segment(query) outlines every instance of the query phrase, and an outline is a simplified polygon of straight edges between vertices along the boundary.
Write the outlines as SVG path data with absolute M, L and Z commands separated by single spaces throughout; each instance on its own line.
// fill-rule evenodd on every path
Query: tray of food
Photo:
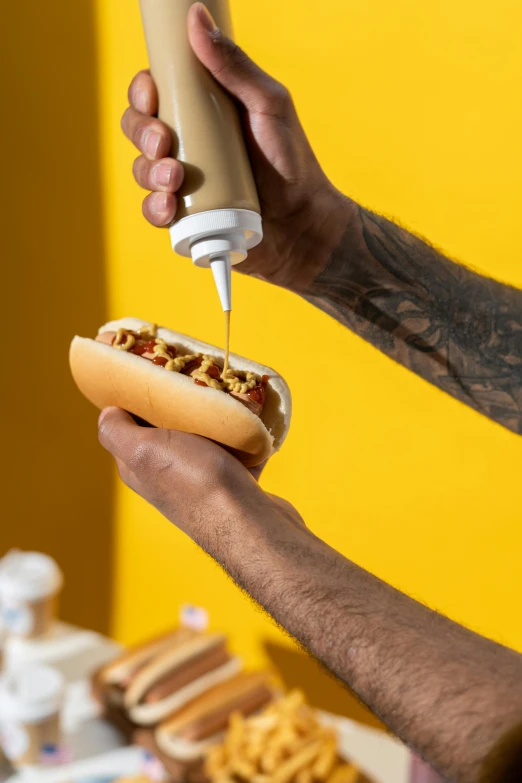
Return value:
M 0 779 L 21 783 L 29 778 L 36 783 L 274 783 L 409 783 L 410 754 L 404 746 L 383 732 L 312 708 L 298 689 L 285 694 L 275 671 L 245 671 L 241 659 L 230 650 L 226 635 L 181 624 L 166 633 L 124 651 L 107 640 L 89 638 L 89 646 L 73 644 L 74 670 L 62 650 L 64 642 L 78 636 L 74 629 L 60 640 L 60 654 L 47 657 L 48 645 L 27 643 L 32 652 L 20 667 L 9 664 L 0 681 L 4 693 L 0 742 L 16 773 L 0 773 Z M 102 662 L 101 666 L 93 672 L 93 662 Z

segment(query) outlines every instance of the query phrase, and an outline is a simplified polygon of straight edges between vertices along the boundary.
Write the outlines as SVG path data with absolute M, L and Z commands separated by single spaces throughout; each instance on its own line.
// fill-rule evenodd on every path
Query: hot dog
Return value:
M 180 430 L 204 436 L 225 446 L 248 466 L 260 464 L 282 445 L 288 430 L 291 412 L 291 399 L 288 387 L 282 378 L 271 369 L 231 354 L 230 371 L 223 375 L 223 350 L 174 332 L 134 319 L 125 319 L 103 326 L 94 340 L 77 337 L 71 342 L 70 365 L 75 382 L 84 395 L 99 408 L 115 404 L 154 426 Z
M 180 761 L 192 761 L 202 756 L 206 749 L 216 742 L 220 733 L 226 730 L 231 714 L 238 713 L 249 716 L 268 704 L 273 697 L 273 692 L 269 685 L 267 675 L 263 673 L 242 673 L 233 679 L 208 691 L 185 708 L 160 724 L 155 731 L 155 739 L 158 747 L 165 756 Z
M 141 357 L 170 372 L 179 372 L 184 375 L 192 377 L 197 385 L 209 387 L 229 393 L 233 398 L 238 400 L 256 415 L 261 416 L 266 399 L 266 389 L 269 378 L 266 374 L 259 379 L 251 372 L 244 373 L 229 371 L 225 381 L 222 376 L 223 370 L 213 356 L 198 354 L 180 355 L 176 346 L 167 344 L 163 339 L 159 338 L 155 327 L 146 327 L 137 332 L 121 328 L 117 331 L 101 332 L 95 339 L 100 342 Z
M 262 673 L 242 673 L 233 679 L 210 690 L 170 718 L 168 718 L 153 730 L 142 729 L 134 733 L 133 741 L 145 748 L 160 761 L 168 775 L 171 783 L 209 783 L 209 777 L 204 774 L 203 764 L 204 754 L 211 748 L 222 740 L 230 719 L 234 715 L 241 714 L 246 718 L 262 709 L 274 698 L 274 693 L 269 683 L 269 675 Z
M 156 657 L 175 648 L 178 648 L 190 641 L 199 637 L 199 633 L 189 628 L 181 627 L 170 631 L 135 647 L 119 656 L 116 660 L 106 665 L 102 670 L 104 681 L 109 685 L 113 685 L 125 690 L 139 672 Z
M 175 631 L 146 643 L 124 654 L 100 670 L 95 676 L 94 695 L 106 708 L 118 708 L 134 725 L 151 726 L 176 712 L 208 690 L 236 676 L 241 668 L 241 662 L 227 651 L 225 635 L 200 633 L 181 627 Z
M 167 672 L 158 681 L 147 693 L 144 698 L 144 703 L 151 704 L 160 702 L 174 692 L 178 691 L 207 674 L 225 666 L 232 658 L 226 649 L 225 640 L 212 648 L 205 650 L 200 654 L 196 654 L 194 658 Z

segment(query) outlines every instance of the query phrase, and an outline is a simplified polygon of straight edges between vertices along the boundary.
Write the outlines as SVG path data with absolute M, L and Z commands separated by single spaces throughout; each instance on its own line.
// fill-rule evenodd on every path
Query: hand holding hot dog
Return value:
M 120 475 L 126 484 L 155 507 L 242 582 L 248 578 L 245 570 L 251 563 L 251 552 L 255 550 L 255 539 L 274 533 L 280 541 L 288 534 L 292 539 L 297 531 L 307 533 L 302 518 L 290 504 L 263 491 L 256 481 L 260 471 L 259 467 L 249 471 L 232 455 L 214 443 L 202 437 L 166 429 L 150 429 L 138 426 L 129 414 L 117 408 L 108 408 L 101 413 L 99 424 L 99 441 L 115 458 Z
M 232 42 L 215 29 L 212 20 L 203 4 L 197 2 L 191 9 L 188 23 L 191 43 L 198 58 L 242 106 L 245 135 L 260 197 L 265 235 L 262 245 L 250 253 L 248 260 L 240 265 L 240 270 L 302 293 L 326 264 L 352 218 L 353 204 L 333 187 L 322 170 L 305 135 L 288 91 L 259 68 Z M 141 152 L 134 165 L 134 175 L 139 185 L 152 192 L 144 199 L 143 210 L 146 217 L 156 227 L 166 226 L 173 220 L 177 207 L 176 192 L 183 182 L 183 166 L 168 156 L 171 143 L 170 131 L 155 117 L 158 99 L 155 86 L 149 72 L 141 72 L 134 79 L 129 90 L 129 106 L 122 119 L 123 131 Z

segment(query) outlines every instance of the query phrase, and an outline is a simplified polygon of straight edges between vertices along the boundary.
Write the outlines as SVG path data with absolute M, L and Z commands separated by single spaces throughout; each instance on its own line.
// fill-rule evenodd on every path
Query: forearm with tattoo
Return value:
M 328 313 L 390 357 L 446 392 L 514 432 L 522 435 L 522 291 L 482 276 L 448 259 L 425 242 L 388 220 L 358 206 L 343 240 L 327 266 L 310 287 L 307 299 Z

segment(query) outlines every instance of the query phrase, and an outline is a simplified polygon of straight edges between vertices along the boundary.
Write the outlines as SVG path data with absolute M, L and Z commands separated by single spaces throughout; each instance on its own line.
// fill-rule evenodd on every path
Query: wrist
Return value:
M 292 514 L 278 504 L 278 500 L 265 492 L 253 481 L 249 487 L 241 486 L 222 487 L 221 505 L 223 524 L 217 526 L 220 530 L 218 551 L 210 551 L 231 574 L 237 580 L 251 592 L 253 583 L 263 574 L 275 574 L 287 572 L 290 565 L 288 553 L 296 551 L 307 537 L 313 537 L 301 521 L 294 509 Z
M 299 217 L 300 236 L 296 239 L 295 255 L 298 260 L 298 270 L 288 286 L 294 292 L 304 296 L 310 294 L 316 279 L 327 267 L 340 246 L 357 241 L 358 205 L 328 183 L 325 187 L 316 192 L 313 196 L 303 207 Z
M 220 561 L 236 582 L 245 590 L 279 622 L 288 624 L 290 620 L 286 615 L 288 602 L 297 597 L 305 586 L 309 586 L 311 573 L 318 561 L 323 562 L 329 548 L 306 527 L 295 510 L 280 504 L 280 500 L 261 491 L 260 496 L 255 498 L 248 504 L 231 499 L 228 506 L 229 517 L 235 520 L 233 532 L 230 536 L 226 551 Z

